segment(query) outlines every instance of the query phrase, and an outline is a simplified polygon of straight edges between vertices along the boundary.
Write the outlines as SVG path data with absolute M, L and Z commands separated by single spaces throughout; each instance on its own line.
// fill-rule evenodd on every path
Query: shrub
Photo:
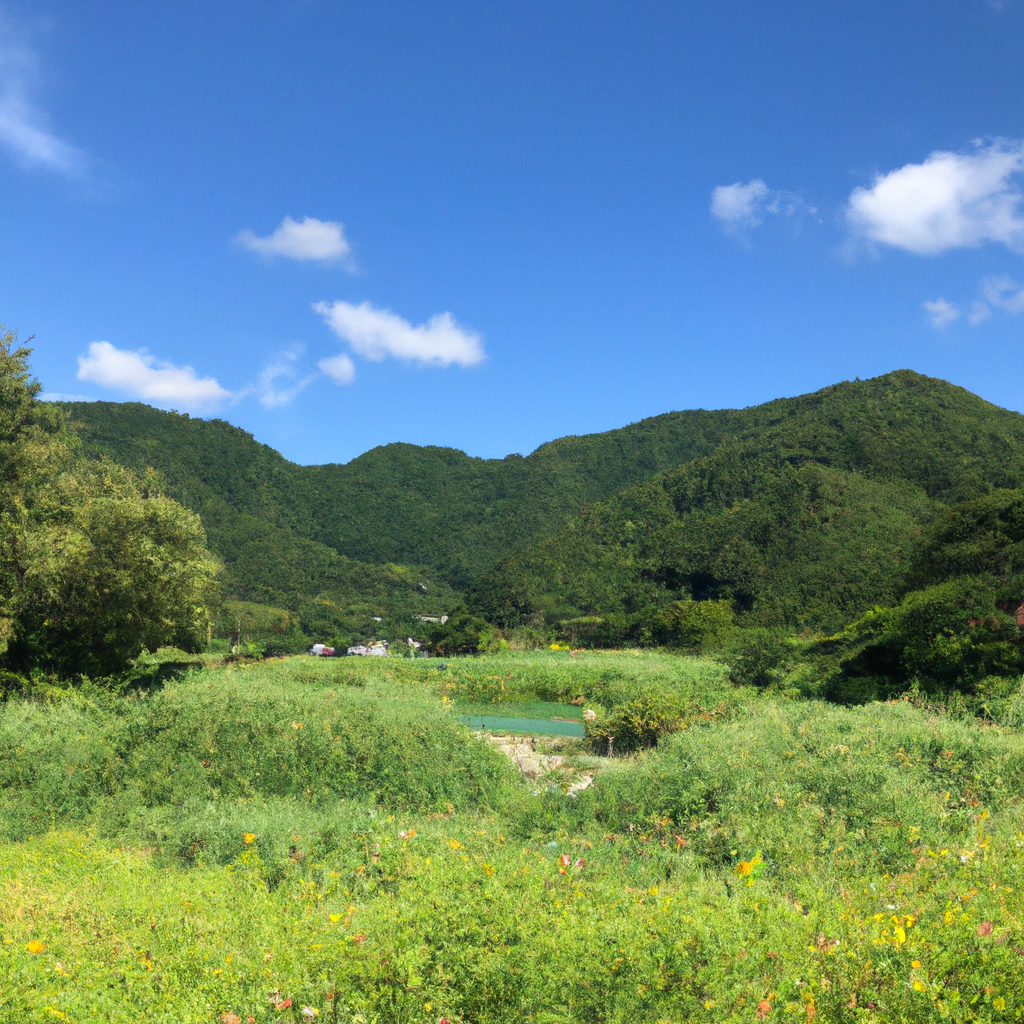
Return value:
M 493 628 L 482 619 L 469 613 L 464 607 L 452 612 L 447 622 L 434 625 L 428 634 L 430 646 L 433 652 L 443 657 L 457 655 L 478 653 L 487 643 L 493 633 Z
M 1024 636 L 1013 618 L 996 606 L 996 583 L 987 577 L 961 577 L 907 595 L 896 607 L 874 609 L 823 645 L 839 655 L 843 679 L 835 685 L 870 690 L 873 686 L 876 693 L 899 692 L 915 682 L 926 692 L 972 692 L 976 684 L 987 676 L 1017 676 L 1024 664 Z
M 731 667 L 730 676 L 734 684 L 754 686 L 762 688 L 781 680 L 789 663 L 797 656 L 797 641 L 784 630 L 771 628 L 751 627 L 736 633 L 732 649 L 725 655 Z
M 675 695 L 650 692 L 642 695 L 614 709 L 609 716 L 597 719 L 585 726 L 596 752 L 603 753 L 609 749 L 607 740 L 612 739 L 611 751 L 618 753 L 628 753 L 644 747 L 654 747 L 662 735 L 679 728 L 682 710 L 679 700 Z
M 647 625 L 651 638 L 658 645 L 682 649 L 696 653 L 721 646 L 732 633 L 734 621 L 732 609 L 728 601 L 677 601 L 660 610 L 652 616 Z
M 625 615 L 610 614 L 606 616 L 587 616 L 565 620 L 559 624 L 560 635 L 574 647 L 595 648 L 612 648 L 621 647 L 626 641 L 629 631 L 628 621 Z

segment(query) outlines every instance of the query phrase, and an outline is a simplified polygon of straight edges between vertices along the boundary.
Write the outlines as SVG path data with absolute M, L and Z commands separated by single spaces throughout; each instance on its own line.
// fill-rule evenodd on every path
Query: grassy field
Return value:
M 908 700 L 843 709 L 734 687 L 719 664 L 661 654 L 544 652 L 449 661 L 296 658 L 275 662 L 205 667 L 145 694 L 119 697 L 93 690 L 6 703 L 0 712 L 0 1021 L 223 1022 L 537 1022 L 543 1024 L 710 1021 L 1012 1021 L 1024 1015 L 1024 749 L 1018 729 Z M 503 755 L 456 723 L 463 709 L 594 708 L 603 721 L 653 702 L 671 709 L 679 727 L 651 749 L 607 760 L 580 741 L 561 744 L 570 773 L 526 782 Z M 594 785 L 572 798 L 564 793 L 574 768 L 596 773 Z

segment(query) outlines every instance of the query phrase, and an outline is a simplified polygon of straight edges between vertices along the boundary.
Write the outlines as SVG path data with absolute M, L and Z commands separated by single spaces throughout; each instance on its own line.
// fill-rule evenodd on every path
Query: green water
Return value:
M 582 723 L 578 722 L 561 721 L 538 719 L 501 717 L 490 715 L 466 715 L 458 717 L 460 722 L 474 729 L 481 729 L 491 732 L 512 732 L 545 735 L 553 735 L 583 737 L 585 733 Z
M 575 705 L 546 701 L 521 701 L 479 702 L 463 700 L 456 700 L 456 712 L 461 715 L 483 716 L 489 718 L 494 715 L 509 718 L 582 721 L 583 708 Z

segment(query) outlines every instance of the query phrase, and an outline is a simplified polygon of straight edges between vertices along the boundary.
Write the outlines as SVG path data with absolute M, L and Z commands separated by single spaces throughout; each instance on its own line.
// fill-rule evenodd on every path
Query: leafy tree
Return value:
M 108 675 L 126 668 L 143 650 L 169 645 L 197 651 L 206 640 L 206 604 L 214 595 L 214 579 L 218 566 L 206 548 L 200 518 L 126 470 L 105 462 L 85 463 L 80 457 L 80 447 L 60 410 L 38 400 L 39 384 L 30 377 L 27 348 L 16 348 L 13 331 L 0 335 L 0 602 L 3 612 L 0 652 L 8 667 L 21 671 L 40 665 L 65 674 Z
M 429 632 L 429 644 L 432 651 L 440 656 L 448 656 L 477 653 L 483 648 L 494 629 L 485 621 L 469 612 L 464 606 L 452 611 L 445 623 L 435 624 Z
M 869 699 L 901 692 L 914 683 L 926 691 L 971 692 L 978 681 L 988 676 L 1018 675 L 1024 667 L 1024 635 L 1013 618 L 996 606 L 996 582 L 990 577 L 957 577 L 931 587 L 909 593 L 897 606 L 873 609 L 837 635 L 824 641 L 821 648 L 838 656 L 840 671 L 827 693 L 833 699 Z
M 731 604 L 726 601 L 689 601 L 674 602 L 654 614 L 647 626 L 651 639 L 660 646 L 673 647 L 698 653 L 706 649 L 720 646 L 729 636 L 733 630 L 734 616 Z

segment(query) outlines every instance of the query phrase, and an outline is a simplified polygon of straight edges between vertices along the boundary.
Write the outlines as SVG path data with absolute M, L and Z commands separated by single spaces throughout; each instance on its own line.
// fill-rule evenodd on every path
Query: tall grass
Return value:
M 456 1024 L 631 1024 L 638 1021 L 1010 1021 L 1024 1016 L 1024 807 L 1024 746 L 1018 731 L 902 701 L 846 709 L 731 688 L 718 667 L 677 657 L 536 655 L 451 662 L 291 662 L 197 673 L 145 698 L 11 702 L 0 711 L 0 820 L 10 841 L 0 845 L 0 1021 L 192 1022 L 222 1019 L 435 1024 L 442 1015 Z M 656 691 L 689 708 L 682 729 L 645 754 L 604 763 L 593 786 L 573 800 L 556 787 L 522 785 L 499 755 L 457 724 L 447 698 L 600 702 L 609 711 Z
M 11 840 L 52 827 L 90 821 L 111 835 L 164 807 L 191 811 L 213 800 L 221 805 L 276 797 L 314 806 L 340 797 L 429 810 L 485 806 L 501 798 L 513 775 L 504 758 L 469 735 L 430 691 L 419 685 L 385 688 L 373 680 L 354 679 L 302 665 L 238 667 L 195 673 L 150 696 L 96 701 L 73 695 L 54 703 L 10 702 L 0 715 L 0 835 Z

